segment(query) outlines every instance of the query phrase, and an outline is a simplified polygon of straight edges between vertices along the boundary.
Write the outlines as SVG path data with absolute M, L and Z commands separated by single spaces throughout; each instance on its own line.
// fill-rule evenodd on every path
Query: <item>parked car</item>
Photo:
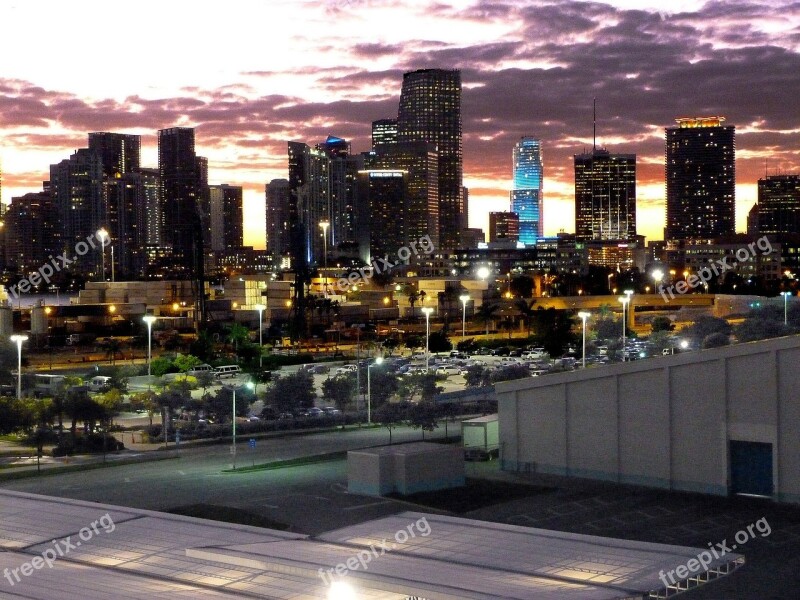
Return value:
M 461 374 L 462 369 L 456 366 L 450 365 L 439 366 L 435 371 L 436 375 L 445 375 L 443 376 L 457 375 Z
M 224 365 L 226 366 L 221 366 L 214 369 L 214 373 L 217 378 L 229 377 L 233 377 L 241 373 L 241 368 L 237 365 Z
M 485 355 L 490 355 L 491 352 L 489 348 L 484 347 L 480 347 L 475 353 L 476 355 L 487 356 Z
M 106 392 L 110 390 L 110 383 L 112 378 L 108 376 L 94 376 L 89 382 L 88 386 L 90 391 L 95 392 Z
M 309 365 L 306 370 L 312 374 L 324 374 L 330 372 L 330 367 L 327 365 L 320 364 L 318 365 Z
M 309 417 L 317 417 L 322 416 L 326 413 L 322 409 L 314 407 L 310 407 L 304 414 L 304 416 Z
M 337 368 L 335 372 L 336 376 L 342 375 L 346 375 L 350 373 L 355 373 L 358 369 L 357 365 L 352 364 L 348 364 Z
M 336 416 L 341 414 L 341 412 L 338 408 L 331 406 L 327 406 L 322 409 L 326 415 L 331 416 Z
M 491 350 L 491 355 L 494 356 L 509 356 L 510 350 L 508 347 L 499 347 Z

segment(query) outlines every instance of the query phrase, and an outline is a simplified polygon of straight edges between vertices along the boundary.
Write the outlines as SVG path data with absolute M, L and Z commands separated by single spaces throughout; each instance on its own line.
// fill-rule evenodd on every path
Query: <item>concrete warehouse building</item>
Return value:
M 800 350 L 800 335 L 768 340 L 497 384 L 502 465 L 505 470 L 559 474 L 676 490 L 722 495 L 751 494 L 786 502 L 800 502 Z

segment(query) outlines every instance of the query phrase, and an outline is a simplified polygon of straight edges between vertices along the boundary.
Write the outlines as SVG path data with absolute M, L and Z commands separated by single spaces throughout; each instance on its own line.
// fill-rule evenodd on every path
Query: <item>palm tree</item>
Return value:
M 494 314 L 499 310 L 499 305 L 486 302 L 483 302 L 475 314 L 480 319 L 484 320 L 486 328 L 486 334 L 488 337 L 489 329 L 489 322 L 494 318 Z
M 233 346 L 238 359 L 238 346 L 239 342 L 249 340 L 249 332 L 246 327 L 237 323 L 235 323 L 229 326 L 227 339 Z
M 527 336 L 530 337 L 531 329 L 531 320 L 535 314 L 534 307 L 536 304 L 536 300 L 532 300 L 529 302 L 523 298 L 521 298 L 516 301 L 515 305 L 517 309 L 526 322 L 527 332 Z
M 105 345 L 106 355 L 110 360 L 111 365 L 115 365 L 116 355 L 121 351 L 121 345 L 118 339 L 110 338 Z

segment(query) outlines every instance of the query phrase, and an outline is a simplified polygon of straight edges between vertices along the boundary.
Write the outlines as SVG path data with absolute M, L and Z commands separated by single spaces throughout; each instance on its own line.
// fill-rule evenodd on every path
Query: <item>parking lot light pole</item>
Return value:
M 429 347 L 430 325 L 430 316 L 433 311 L 433 307 L 423 307 L 421 311 L 425 314 L 426 320 L 426 374 L 429 369 L 429 360 L 430 356 Z
M 791 291 L 782 291 L 781 294 L 784 299 L 784 326 L 788 325 L 788 298 L 791 294 Z
M 619 301 L 622 305 L 623 308 L 622 313 L 622 362 L 626 362 L 626 311 L 627 305 L 630 300 L 631 299 L 627 296 L 623 297 L 619 297 Z
M 256 304 L 255 307 L 259 314 L 259 367 L 262 368 L 263 366 L 263 312 L 266 308 L 266 306 L 262 304 Z
M 28 336 L 22 335 L 13 335 L 9 337 L 11 341 L 16 343 L 18 352 L 18 361 L 17 384 L 17 400 L 21 400 L 22 396 L 21 378 L 22 370 L 21 358 L 22 354 L 22 343 L 28 340 Z
M 371 386 L 370 371 L 373 365 L 379 365 L 383 362 L 383 358 L 379 355 L 372 364 L 368 364 L 367 369 L 367 424 L 371 426 Z
M 152 342 L 152 324 L 156 321 L 156 317 L 152 315 L 145 315 L 142 320 L 147 324 L 148 336 L 148 355 L 147 359 L 148 375 L 148 382 L 151 375 Z
M 586 327 L 587 319 L 590 315 L 590 313 L 582 311 L 577 314 L 582 320 L 582 368 L 586 369 Z
M 233 470 L 237 469 L 236 468 L 237 447 L 236 440 L 236 394 L 237 386 L 230 386 L 229 388 L 232 392 L 232 441 L 231 452 L 233 459 Z M 254 388 L 253 382 L 246 382 L 243 387 L 250 389 Z
M 470 299 L 470 296 L 465 294 L 460 296 L 460 301 L 461 299 L 463 309 L 462 314 L 462 342 L 465 338 L 465 329 L 466 307 Z

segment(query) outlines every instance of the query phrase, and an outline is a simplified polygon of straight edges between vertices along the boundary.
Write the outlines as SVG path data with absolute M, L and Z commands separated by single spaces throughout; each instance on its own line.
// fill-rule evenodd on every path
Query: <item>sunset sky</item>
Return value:
M 19 0 L 0 3 L 0 57 L 0 164 L 3 176 L 2 200 L 39 189 L 49 167 L 85 145 L 88 131 L 113 131 L 142 134 L 144 166 L 157 166 L 156 129 L 179 125 L 197 127 L 197 153 L 209 158 L 209 182 L 242 185 L 245 189 L 245 244 L 264 246 L 264 183 L 287 174 L 286 140 L 317 143 L 330 134 L 352 140 L 354 152 L 369 149 L 371 120 L 395 116 L 404 71 L 433 67 L 463 70 L 464 183 L 470 190 L 470 226 L 487 228 L 489 210 L 508 210 L 512 147 L 519 137 L 532 134 L 543 139 L 545 166 L 545 232 L 574 231 L 572 155 L 592 145 L 592 97 L 598 97 L 598 141 L 612 151 L 638 154 L 638 229 L 650 239 L 661 239 L 664 223 L 664 130 L 677 116 L 724 115 L 737 129 L 737 229 L 744 230 L 746 214 L 756 197 L 756 181 L 765 171 L 800 172 L 800 3 L 769 1 L 696 2 L 663 0 L 588 2 L 361 0 L 232 0 L 194 3 L 144 0 L 137 2 Z

